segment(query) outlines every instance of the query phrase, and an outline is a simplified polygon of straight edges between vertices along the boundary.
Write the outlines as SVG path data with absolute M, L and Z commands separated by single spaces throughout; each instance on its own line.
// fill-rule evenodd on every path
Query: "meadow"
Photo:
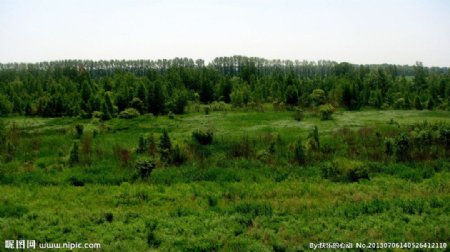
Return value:
M 4 117 L 6 137 L 15 145 L 10 149 L 5 146 L 0 167 L 0 240 L 32 239 L 41 242 L 100 242 L 104 251 L 300 251 L 308 248 L 310 242 L 448 242 L 450 235 L 450 168 L 448 144 L 450 116 L 449 111 L 389 110 L 336 111 L 332 120 L 322 120 L 312 111 L 305 111 L 301 120 L 294 120 L 295 111 L 275 111 L 266 103 L 263 112 L 250 110 L 192 111 L 182 115 L 162 116 L 144 115 L 130 119 L 115 118 L 107 121 L 74 118 Z M 170 138 L 172 155 L 166 160 L 160 148 L 165 131 Z M 201 142 L 192 135 L 196 131 L 213 133 L 212 142 Z M 151 160 L 152 165 L 147 175 L 138 165 L 140 160 Z M 401 149 L 403 132 L 409 143 L 407 150 Z M 73 158 L 74 143 L 78 144 L 77 159 Z M 314 128 L 318 137 L 314 142 Z

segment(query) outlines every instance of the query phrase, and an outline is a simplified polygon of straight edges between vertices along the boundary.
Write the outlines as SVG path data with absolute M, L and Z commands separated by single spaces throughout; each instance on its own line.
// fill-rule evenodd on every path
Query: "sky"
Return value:
M 269 59 L 330 60 L 360 64 L 379 64 L 384 63 L 413 65 L 417 60 L 428 66 L 450 66 L 450 0 L 254 0 L 0 0 L 0 62 L 33 62 L 70 59 L 155 59 L 185 57 L 210 61 L 216 57 L 238 55 L 261 57 Z

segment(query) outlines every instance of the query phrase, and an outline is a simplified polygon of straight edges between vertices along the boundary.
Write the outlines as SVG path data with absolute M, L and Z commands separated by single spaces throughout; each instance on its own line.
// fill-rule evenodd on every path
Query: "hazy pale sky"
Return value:
M 44 0 L 0 0 L 0 62 L 31 62 L 70 59 L 152 59 L 182 57 L 201 58 L 208 61 L 218 56 L 246 55 L 275 59 L 319 60 L 324 59 L 362 64 L 376 63 L 413 64 L 418 60 L 429 66 L 450 66 L 450 0 L 243 0 Z

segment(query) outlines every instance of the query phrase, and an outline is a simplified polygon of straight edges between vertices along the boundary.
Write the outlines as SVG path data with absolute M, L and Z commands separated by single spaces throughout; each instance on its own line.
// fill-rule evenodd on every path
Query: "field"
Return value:
M 130 119 L 114 119 L 104 122 L 93 119 L 25 117 L 6 117 L 6 124 L 16 130 L 10 130 L 10 136 L 17 144 L 10 161 L 0 164 L 0 240 L 31 239 L 42 242 L 99 242 L 105 251 L 295 251 L 308 248 L 310 242 L 450 242 L 450 165 L 447 149 L 441 145 L 432 146 L 424 153 L 412 148 L 408 160 L 399 160 L 384 153 L 384 141 L 388 135 L 395 139 L 399 132 L 406 132 L 412 137 L 411 125 L 449 125 L 450 111 L 389 110 L 337 111 L 331 120 L 322 120 L 311 111 L 306 111 L 302 121 L 293 120 L 294 111 L 274 111 L 266 104 L 265 112 L 247 111 L 230 111 L 192 112 L 174 117 L 145 115 Z M 157 144 L 164 129 L 168 132 L 173 146 L 180 146 L 186 157 L 184 162 L 165 164 L 158 159 L 149 177 L 136 176 L 135 161 L 152 156 L 148 153 L 137 153 L 139 138 L 145 134 L 154 136 Z M 368 174 L 349 180 L 324 174 L 325 167 L 334 163 L 349 167 L 363 165 Z M 192 145 L 192 131 L 210 129 L 214 134 L 213 144 L 202 146 Z M 316 150 L 308 144 L 313 126 L 317 126 L 321 146 Z M 72 142 L 78 142 L 80 146 L 80 161 L 69 165 Z M 305 160 L 295 160 L 296 139 L 301 139 L 305 147 Z M 83 133 L 76 135 L 76 125 L 83 125 Z M 352 143 L 352 134 L 359 134 L 356 143 Z M 236 153 L 228 153 L 230 149 L 236 148 Z M 271 146 L 275 146 L 273 151 L 266 151 Z M 250 148 L 241 154 L 242 149 Z

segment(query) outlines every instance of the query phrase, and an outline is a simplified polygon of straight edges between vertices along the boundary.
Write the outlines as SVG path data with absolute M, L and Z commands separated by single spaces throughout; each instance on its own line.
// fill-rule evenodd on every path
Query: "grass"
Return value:
M 370 180 L 363 179 L 355 183 L 335 182 L 322 178 L 320 163 L 300 166 L 287 162 L 265 164 L 253 159 L 230 159 L 217 153 L 226 147 L 214 145 L 209 147 L 212 155 L 205 164 L 194 162 L 178 167 L 155 168 L 148 180 L 137 180 L 132 177 L 132 168 L 120 167 L 112 154 L 112 145 L 117 144 L 129 149 L 137 148 L 139 135 L 154 132 L 157 141 L 163 129 L 168 129 L 173 142 L 180 143 L 190 139 L 194 129 L 210 128 L 214 131 L 215 141 L 221 142 L 244 135 L 256 138 L 266 134 L 278 134 L 289 140 L 305 136 L 313 126 L 317 125 L 324 144 L 333 141 L 335 130 L 342 127 L 356 129 L 366 126 L 385 126 L 392 119 L 402 125 L 406 125 L 424 121 L 450 123 L 450 112 L 425 111 L 361 111 L 357 112 L 339 111 L 333 115 L 333 121 L 322 121 L 311 113 L 306 113 L 302 122 L 293 120 L 293 112 L 211 112 L 207 115 L 196 113 L 177 116 L 173 120 L 166 117 L 143 116 L 128 120 L 114 119 L 105 123 L 71 118 L 34 118 L 12 117 L 5 119 L 10 123 L 15 122 L 30 142 L 35 139 L 39 147 L 34 150 L 27 144 L 20 145 L 15 161 L 0 164 L 0 240 L 33 239 L 39 242 L 100 242 L 105 251 L 285 251 L 305 250 L 310 242 L 340 241 L 345 242 L 447 242 L 450 235 L 450 176 L 448 160 L 433 160 L 421 163 L 378 163 L 369 166 L 371 173 Z M 95 130 L 99 132 L 93 140 L 93 165 L 67 166 L 65 162 L 73 141 L 77 141 L 73 127 L 80 123 L 84 125 L 85 134 L 90 134 Z M 133 152 L 133 158 L 140 156 Z

